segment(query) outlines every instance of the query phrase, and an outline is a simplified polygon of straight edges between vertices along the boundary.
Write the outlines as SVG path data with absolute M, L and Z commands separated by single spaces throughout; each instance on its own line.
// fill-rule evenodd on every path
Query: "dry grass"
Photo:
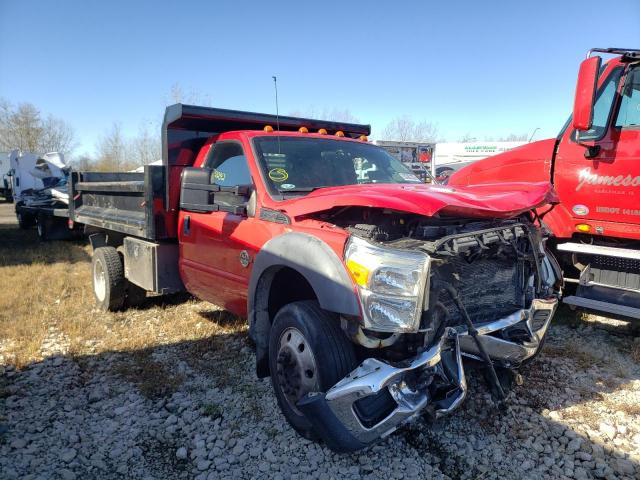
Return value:
M 187 342 L 207 342 L 246 331 L 245 321 L 221 312 L 216 306 L 187 297 L 150 298 L 142 308 L 115 313 L 104 313 L 95 308 L 90 275 L 90 247 L 84 242 L 59 241 L 40 243 L 37 239 L 35 230 L 21 231 L 16 225 L 0 224 L 0 364 L 10 364 L 21 368 L 52 353 L 42 350 L 43 343 L 51 333 L 50 329 L 66 339 L 63 353 L 75 356 L 94 355 L 106 352 L 142 352 L 150 347 Z M 120 372 L 125 377 L 137 371 L 144 386 L 144 379 L 166 374 L 153 366 L 139 368 L 148 363 L 148 357 L 137 353 L 131 365 Z M 0 205 L 1 215 L 11 205 Z

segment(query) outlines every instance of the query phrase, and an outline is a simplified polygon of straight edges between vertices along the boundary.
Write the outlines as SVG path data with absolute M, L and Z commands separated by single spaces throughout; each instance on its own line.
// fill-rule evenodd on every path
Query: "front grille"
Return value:
M 640 260 L 613 257 L 597 255 L 593 255 L 583 260 L 581 255 L 580 260 L 590 265 L 588 281 L 604 285 L 635 290 L 640 290 Z
M 518 291 L 518 274 L 517 263 L 513 256 L 480 257 L 470 262 L 459 256 L 450 259 L 446 275 L 457 290 L 460 298 L 474 324 L 480 324 L 506 316 L 522 308 L 521 296 Z M 437 293 L 439 301 L 445 306 L 454 325 L 462 324 L 464 320 L 459 310 L 447 292 L 442 290 Z

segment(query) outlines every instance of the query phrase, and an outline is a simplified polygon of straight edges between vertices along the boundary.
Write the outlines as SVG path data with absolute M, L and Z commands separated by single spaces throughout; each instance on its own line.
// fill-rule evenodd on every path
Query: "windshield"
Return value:
M 269 188 L 274 193 L 284 194 L 304 193 L 323 187 L 378 183 L 392 183 L 396 184 L 421 183 L 420 179 L 399 161 L 379 147 L 369 144 L 334 139 L 302 138 L 269 136 L 254 138 L 254 144 L 259 163 Z

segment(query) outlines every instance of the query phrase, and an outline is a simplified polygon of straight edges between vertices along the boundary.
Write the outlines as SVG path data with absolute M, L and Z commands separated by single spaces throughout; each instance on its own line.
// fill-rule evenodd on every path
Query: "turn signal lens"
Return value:
M 344 132 L 340 131 L 338 131 L 334 134 L 338 137 L 343 137 L 345 136 Z
M 273 132 L 273 127 L 269 125 L 266 125 L 263 130 L 266 132 Z
M 318 134 L 325 135 L 327 134 L 327 130 L 323 128 L 321 128 L 318 130 Z
M 359 138 L 359 140 L 366 142 L 368 142 L 368 137 L 365 135 L 361 135 Z
M 576 230 L 583 233 L 589 233 L 591 230 L 591 226 L 588 224 L 577 224 L 576 226 Z
M 349 259 L 347 262 L 347 267 L 351 274 L 356 284 L 363 287 L 367 285 L 370 272 L 366 267 L 360 264 L 353 260 Z
M 298 131 L 300 132 L 298 133 L 308 133 L 308 131 L 307 127 L 302 126 L 304 127 L 300 127 Z

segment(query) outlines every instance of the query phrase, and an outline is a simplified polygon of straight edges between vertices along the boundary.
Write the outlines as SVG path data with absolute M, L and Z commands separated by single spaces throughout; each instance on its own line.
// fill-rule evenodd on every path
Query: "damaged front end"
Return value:
M 462 357 L 483 361 L 498 384 L 495 367 L 515 369 L 535 356 L 539 351 L 558 303 L 561 275 L 556 262 L 545 250 L 540 231 L 525 217 L 517 220 L 423 223 L 396 217 L 386 223 L 377 221 L 376 227 L 359 224 L 351 228 L 353 234 L 345 253 L 345 262 L 354 279 L 361 299 L 363 319 L 342 319 L 343 331 L 367 352 L 359 366 L 325 393 L 312 393 L 300 400 L 298 406 L 330 447 L 338 451 L 354 451 L 383 438 L 420 413 L 435 417 L 448 414 L 460 405 L 466 394 L 466 383 Z

